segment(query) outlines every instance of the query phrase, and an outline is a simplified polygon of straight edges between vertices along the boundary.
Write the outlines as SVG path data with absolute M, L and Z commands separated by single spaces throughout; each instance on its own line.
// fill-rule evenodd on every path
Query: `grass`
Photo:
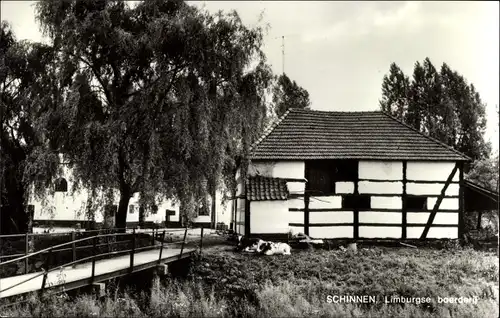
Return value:
M 98 300 L 90 295 L 81 295 L 74 298 L 52 297 L 42 301 L 34 296 L 28 303 L 2 311 L 4 315 L 29 317 L 38 316 L 52 317 L 67 316 L 90 317 L 101 316 L 168 317 L 301 317 L 305 316 L 324 317 L 498 317 L 499 294 L 498 287 L 498 257 L 495 252 L 479 251 L 471 249 L 453 248 L 446 249 L 362 247 L 355 253 L 338 250 L 294 250 L 292 256 L 263 256 L 239 254 L 233 252 L 232 246 L 211 244 L 195 260 L 187 279 L 181 280 L 165 279 L 161 286 L 145 292 L 127 290 L 109 293 L 104 299 Z M 355 303 L 330 303 L 326 301 L 328 295 L 371 295 L 379 297 L 395 295 L 410 297 L 430 297 L 433 301 L 428 304 L 386 304 L 381 301 L 369 304 Z M 478 296 L 478 304 L 437 303 L 438 297 L 468 297 Z

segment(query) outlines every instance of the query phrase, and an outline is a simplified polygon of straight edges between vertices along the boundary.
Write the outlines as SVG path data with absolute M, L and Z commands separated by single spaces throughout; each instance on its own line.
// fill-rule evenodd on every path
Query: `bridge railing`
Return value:
M 29 259 L 44 254 L 48 254 L 42 267 L 42 272 L 28 278 L 16 284 L 0 290 L 1 293 L 39 277 L 43 275 L 41 294 L 45 290 L 48 273 L 55 271 L 88 261 L 92 261 L 91 282 L 93 282 L 95 277 L 95 266 L 96 260 L 107 257 L 126 253 L 130 253 L 130 271 L 132 272 L 134 268 L 134 255 L 138 252 L 153 249 L 160 248 L 158 263 L 162 261 L 162 254 L 165 247 L 165 239 L 167 233 L 184 232 L 183 239 L 178 241 L 169 240 L 168 244 L 181 244 L 181 249 L 179 257 L 181 259 L 185 247 L 188 229 L 170 229 L 161 231 L 161 236 L 158 229 L 148 229 L 140 231 L 123 229 L 110 229 L 116 233 L 99 234 L 83 238 L 76 239 L 31 253 L 19 256 L 19 254 L 11 255 L 7 255 L 10 257 L 16 256 L 18 257 L 0 263 L 0 272 L 3 267 L 22 261 L 29 263 Z M 117 241 L 98 244 L 99 239 L 104 238 L 115 238 L 119 236 L 128 236 L 131 248 L 114 251 L 109 251 L 112 245 L 127 242 L 125 241 Z M 64 264 L 55 266 L 51 268 L 51 262 L 55 253 L 72 250 L 72 261 Z M 151 240 L 151 245 L 139 247 L 136 246 L 138 235 L 152 233 Z M 88 249 L 92 248 L 92 255 L 79 259 L 76 258 L 76 253 L 78 249 Z M 108 246 L 108 252 L 104 253 L 97 253 L 99 246 Z M 92 244 L 77 247 L 77 243 L 91 241 Z M 203 228 L 201 228 L 200 248 L 202 247 L 203 233 Z M 8 235 L 11 237 L 17 236 L 15 235 Z M 95 232 L 102 231 L 97 229 Z M 7 238 L 7 235 L 2 236 Z M 158 240 L 160 244 L 157 244 Z

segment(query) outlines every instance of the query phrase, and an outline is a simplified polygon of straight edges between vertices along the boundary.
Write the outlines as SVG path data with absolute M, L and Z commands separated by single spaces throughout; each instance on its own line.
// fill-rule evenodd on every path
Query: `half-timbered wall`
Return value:
M 425 226 L 447 180 L 455 166 L 456 162 L 376 161 L 358 161 L 356 181 L 335 181 L 334 192 L 322 195 L 305 195 L 305 182 L 286 182 L 291 193 L 288 203 L 288 230 L 293 233 L 302 232 L 316 238 L 389 238 L 399 239 L 404 238 L 413 239 L 420 238 Z M 459 216 L 459 181 L 460 170 L 457 170 L 442 199 L 426 238 L 458 238 Z M 272 162 L 253 162 L 254 170 L 249 173 L 272 177 L 295 179 L 307 178 L 307 163 L 294 161 Z M 250 215 L 260 212 L 263 207 L 251 206 Z M 281 225 L 276 224 L 275 231 L 281 230 Z M 266 207 L 267 213 L 272 213 L 270 208 Z

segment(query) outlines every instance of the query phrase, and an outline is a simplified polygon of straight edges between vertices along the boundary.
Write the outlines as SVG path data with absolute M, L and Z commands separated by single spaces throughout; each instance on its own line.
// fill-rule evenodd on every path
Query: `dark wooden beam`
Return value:
M 459 168 L 459 184 L 460 182 L 459 189 L 459 222 L 458 235 L 459 239 L 462 239 L 465 232 L 464 207 L 464 202 L 465 198 L 464 193 L 464 164 L 465 163 L 461 162 Z
M 434 220 L 435 216 L 436 215 L 440 205 L 445 195 L 445 193 L 448 187 L 455 175 L 459 167 L 459 163 L 456 163 L 456 164 L 452 171 L 448 177 L 444 186 L 441 191 L 441 195 L 438 198 L 434 206 L 432 211 L 429 216 L 429 218 L 420 238 L 423 239 L 427 238 L 427 235 L 430 228 Z
M 251 200 L 245 199 L 245 225 L 244 223 L 245 231 L 245 235 L 246 237 L 250 237 L 250 230 L 251 232 L 250 225 L 250 215 L 251 211 L 250 206 L 250 201 Z
M 407 209 L 406 205 L 407 191 L 407 162 L 405 159 L 402 164 L 403 187 L 402 202 L 402 239 L 406 239 L 407 235 Z
M 309 235 L 309 208 L 310 196 L 310 192 L 308 191 L 310 186 L 308 182 L 306 182 L 305 186 L 304 203 L 304 233 L 305 235 Z M 304 175 L 306 179 L 306 180 L 310 180 L 308 161 L 306 161 L 304 167 Z
M 358 240 L 359 236 L 359 210 L 358 205 L 357 203 L 355 207 L 353 210 L 353 238 Z M 354 194 L 356 197 L 359 196 L 359 161 L 357 161 L 358 168 L 357 169 L 355 178 L 354 183 Z M 359 201 L 358 199 L 356 203 L 360 202 Z

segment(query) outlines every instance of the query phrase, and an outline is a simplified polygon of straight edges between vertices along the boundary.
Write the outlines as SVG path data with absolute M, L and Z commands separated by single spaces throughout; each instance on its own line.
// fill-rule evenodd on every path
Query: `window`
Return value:
M 133 205 L 129 205 L 129 214 L 134 214 L 135 212 L 135 206 Z
M 335 168 L 335 181 L 356 181 L 358 177 L 358 161 L 354 160 L 339 160 L 334 162 Z
M 346 195 L 342 197 L 342 208 L 351 209 L 370 209 L 371 205 L 370 198 L 370 196 L 364 195 Z
M 307 173 L 306 178 L 308 181 L 307 187 L 309 192 L 313 195 L 327 195 L 335 193 L 335 182 L 340 181 L 356 181 L 358 177 L 358 161 L 354 160 L 316 160 L 312 161 L 306 162 L 307 168 Z
M 208 207 L 206 203 L 204 202 L 202 202 L 199 207 L 198 210 L 198 215 L 201 216 L 208 216 L 210 215 Z
M 55 191 L 58 192 L 67 192 L 67 181 L 63 178 L 58 178 L 55 182 Z
M 334 166 L 332 166 L 331 161 L 312 161 L 307 163 L 307 173 L 306 178 L 308 181 L 306 186 L 308 191 L 311 195 L 326 195 L 331 194 L 335 192 L 334 175 Z
M 410 197 L 406 197 L 406 202 L 404 202 L 407 211 L 426 211 L 427 209 L 427 197 L 423 196 L 408 196 Z

